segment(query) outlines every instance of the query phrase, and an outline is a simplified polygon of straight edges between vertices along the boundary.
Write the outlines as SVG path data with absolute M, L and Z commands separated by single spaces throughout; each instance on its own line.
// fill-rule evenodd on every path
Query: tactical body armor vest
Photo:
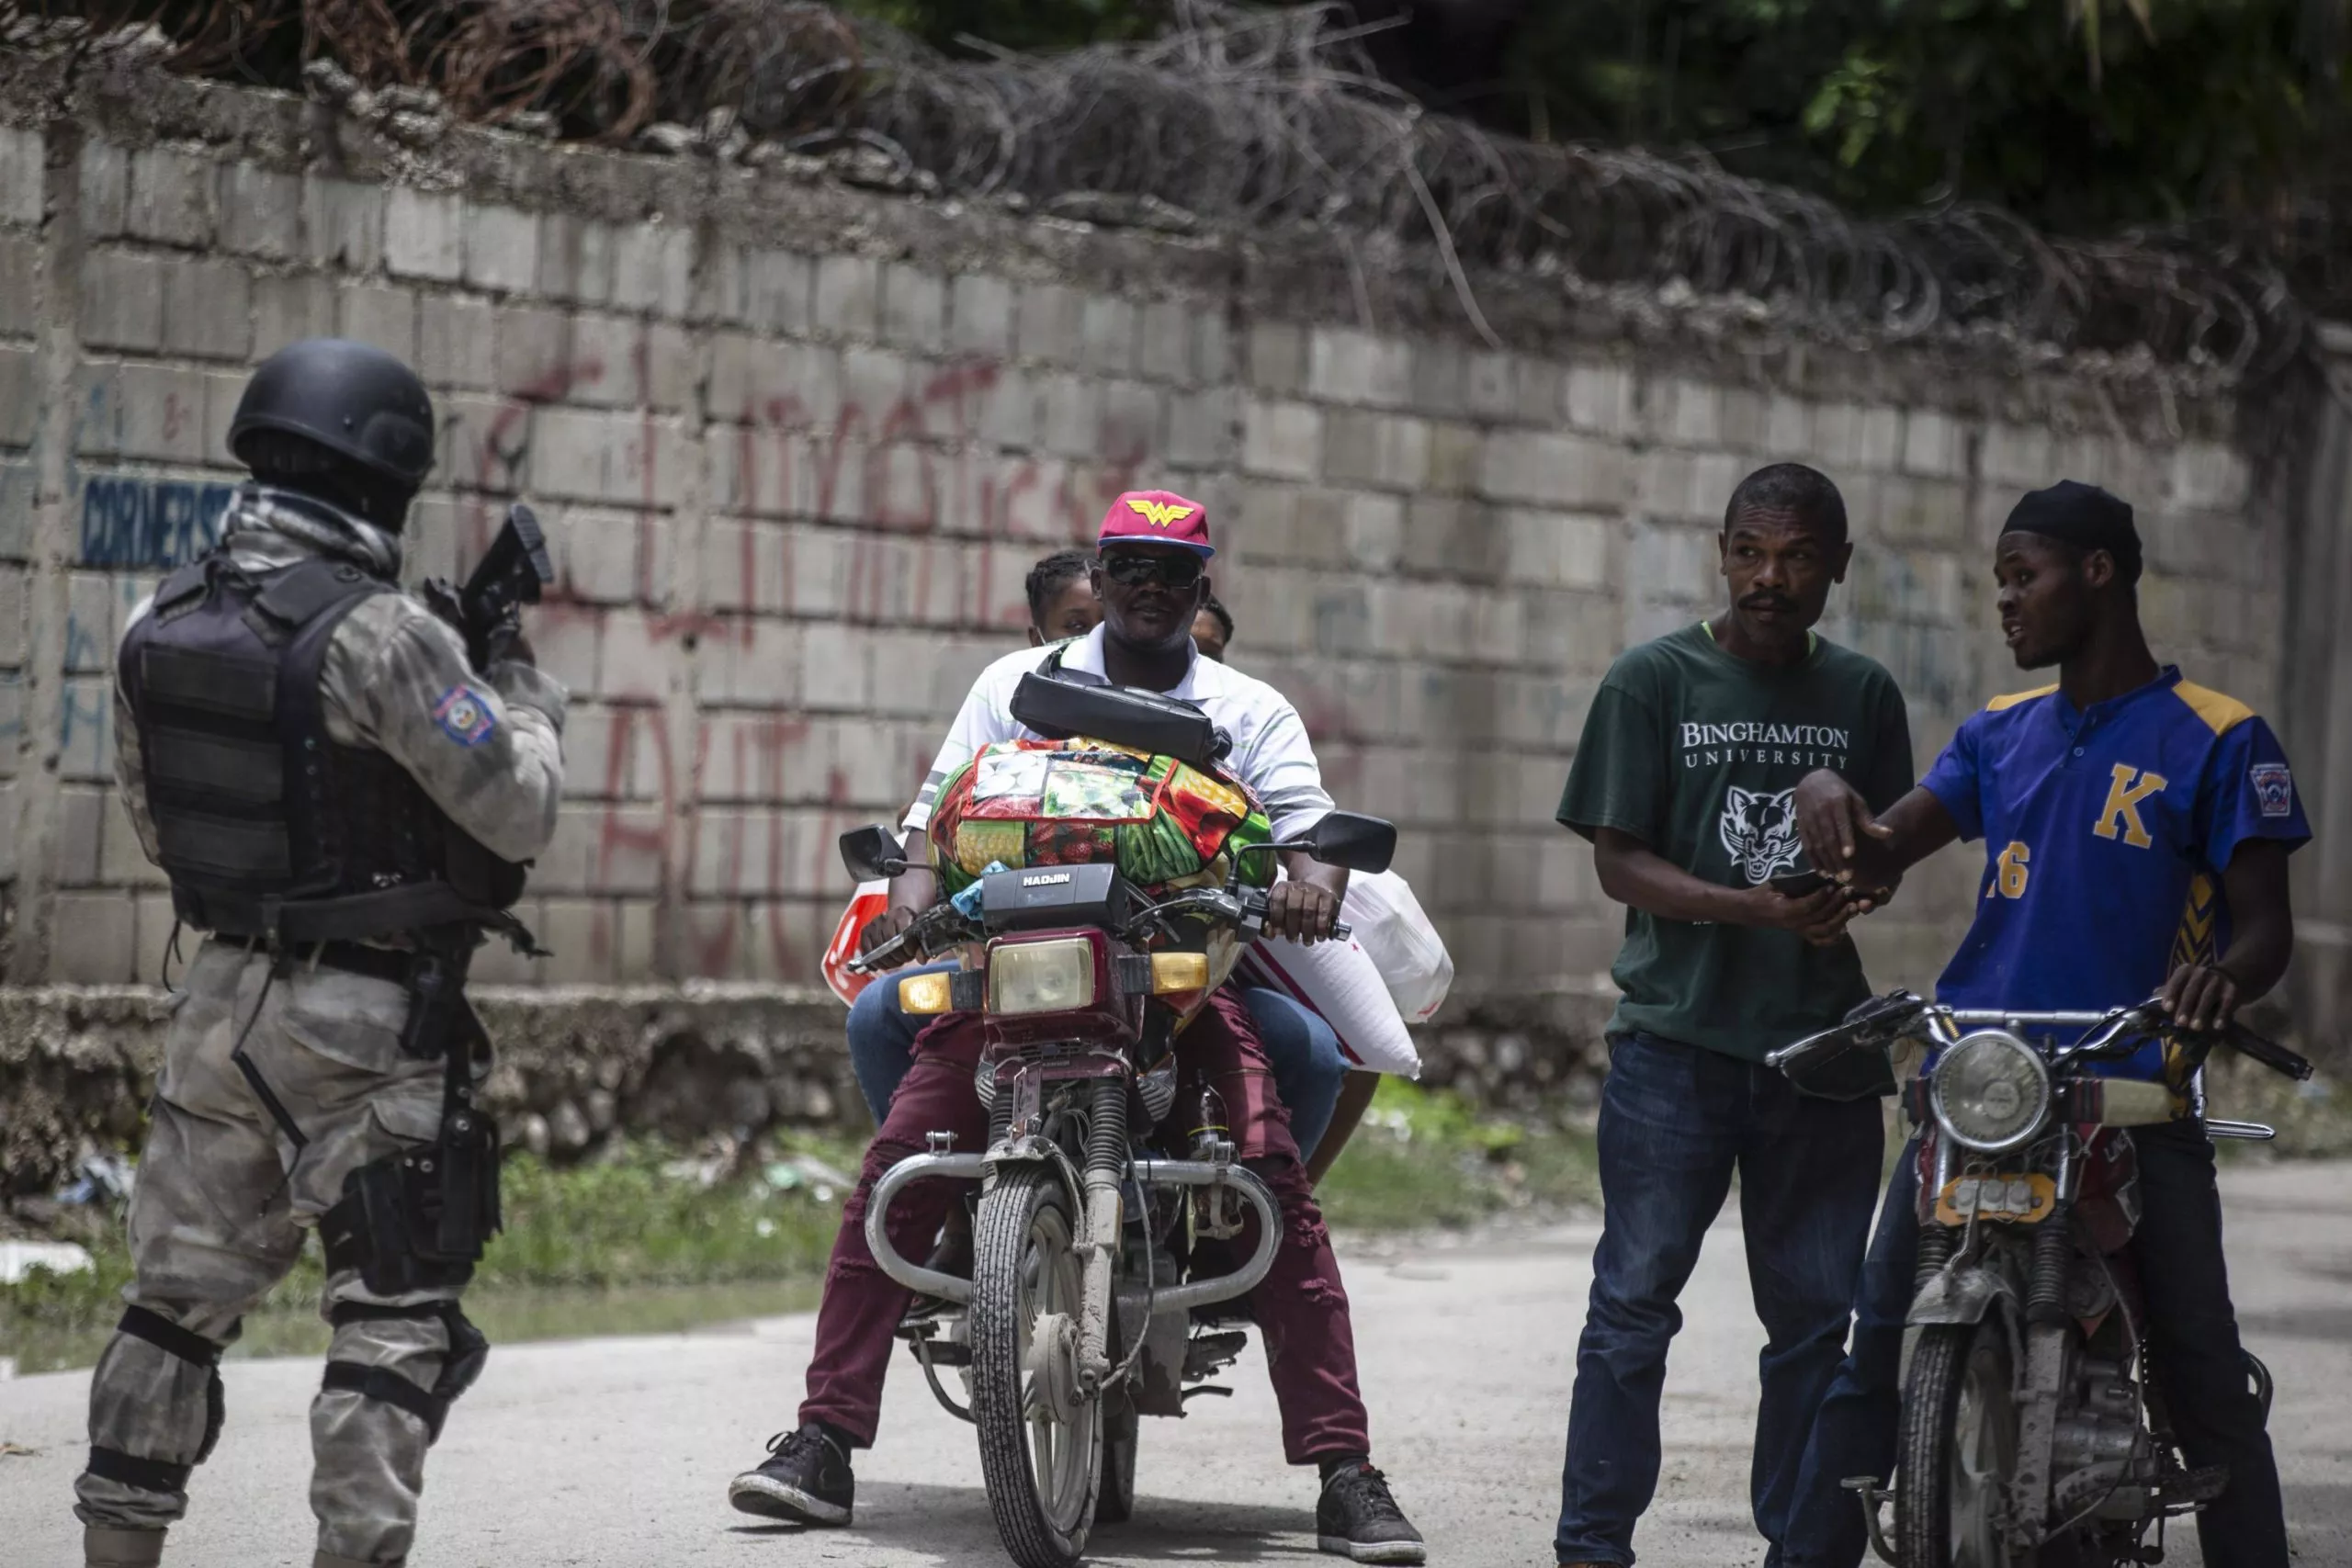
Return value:
M 371 595 L 398 590 L 356 565 L 323 558 L 250 572 L 220 549 L 164 579 L 149 615 L 130 631 L 121 652 L 121 683 L 136 721 L 150 815 L 179 919 L 225 937 L 266 939 L 286 944 L 379 940 L 440 925 L 510 923 L 503 912 L 521 894 L 526 868 L 499 859 L 448 818 L 407 773 L 384 753 L 334 743 L 326 728 L 319 682 L 327 651 L 340 621 Z

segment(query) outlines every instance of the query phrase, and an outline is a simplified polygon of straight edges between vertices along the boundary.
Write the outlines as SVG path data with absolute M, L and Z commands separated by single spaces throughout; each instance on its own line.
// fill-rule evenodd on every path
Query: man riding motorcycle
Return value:
M 1835 774 L 1812 773 L 1795 795 L 1801 837 L 1813 863 L 1860 887 L 1879 887 L 1955 839 L 1985 840 L 1988 865 L 1973 927 L 1938 984 L 1938 1002 L 1961 1008 L 2105 1010 L 2163 997 L 2175 1021 L 2210 1031 L 2277 983 L 2293 949 L 2286 858 L 2310 836 L 2279 743 L 2251 709 L 2155 663 L 2139 622 L 2135 589 L 2143 557 L 2130 506 L 2104 491 L 2068 480 L 2023 498 L 1995 547 L 1998 604 L 2007 641 L 2021 669 L 2060 668 L 2057 684 L 1995 700 L 1961 728 L 1923 784 L 1876 818 Z M 2132 1244 L 2146 1298 L 2153 1369 L 2188 1465 L 2228 1467 L 2227 1489 L 2198 1518 L 2207 1568 L 2285 1568 L 2288 1553 L 2277 1467 L 2241 1347 L 2227 1285 L 2211 1144 L 2200 1121 L 2187 1119 L 2132 1131 L 2144 1211 Z M 1782 1561 L 1790 1568 L 1853 1568 L 1864 1551 L 1864 1518 L 1841 1480 L 1889 1474 L 1895 1447 L 1901 1349 L 1917 1244 L 1916 1145 L 1899 1159 L 1862 1277 L 1849 1350 L 1813 1428 Z M 2121 1071 L 2190 1090 L 2184 1067 L 2153 1042 Z
M 1331 1026 L 1283 991 L 1260 986 L 1241 992 L 1273 1068 L 1278 1096 L 1289 1111 L 1294 1139 L 1315 1179 L 1329 1168 L 1369 1105 L 1375 1074 L 1354 1074 Z M 903 1012 L 895 985 L 866 985 L 853 1002 L 846 1033 L 853 1071 L 876 1125 L 886 1119 L 898 1085 L 912 1064 L 914 1040 L 927 1019 Z M 1061 550 L 1043 558 L 1030 570 L 1024 585 L 1031 618 L 1027 639 L 1034 649 L 1084 637 L 1102 622 L 1102 607 L 1091 580 L 1095 560 L 1092 551 Z M 1211 595 L 1194 619 L 1192 635 L 1202 656 L 1221 661 L 1231 622 Z M 947 1240 L 931 1266 L 955 1272 L 967 1266 L 970 1236 L 960 1209 L 950 1212 Z M 868 953 L 901 927 L 885 917 L 861 933 Z M 952 961 L 927 966 L 944 972 L 959 966 Z M 1204 627 L 1217 639 L 1204 640 Z
M 1045 666 L 1069 679 L 1143 688 L 1198 704 L 1233 739 L 1224 766 L 1259 797 L 1279 840 L 1293 838 L 1332 807 L 1297 712 L 1271 687 L 1198 657 L 1189 633 L 1209 588 L 1206 511 L 1196 502 L 1161 491 L 1120 495 L 1104 518 L 1094 580 L 1106 618 L 1086 639 L 1001 659 L 982 674 L 966 702 L 905 825 L 911 833 L 925 828 L 942 784 L 986 744 L 1025 735 L 1009 709 L 1020 676 Z M 1329 1239 L 1249 1014 L 1229 990 L 1219 992 L 1181 1037 L 1183 1077 L 1221 1095 L 1240 1158 L 1278 1198 L 1289 1240 L 1249 1304 L 1263 1336 L 1290 1463 L 1317 1463 L 1323 1478 L 1317 1529 L 1321 1550 L 1367 1562 L 1420 1563 L 1425 1548 L 1369 1459 L 1368 1421 L 1358 1388 L 1347 1300 Z M 769 1460 L 731 1483 L 729 1499 L 740 1510 L 808 1524 L 847 1524 L 855 1495 L 848 1451 L 873 1442 L 891 1343 L 910 1293 L 882 1273 L 865 1240 L 865 1212 L 876 1181 L 937 1132 L 952 1133 L 962 1147 L 984 1146 L 989 1124 L 972 1085 L 982 1037 L 977 1014 L 948 1014 L 929 1029 L 867 1154 L 831 1257 L 799 1427 L 773 1439 Z M 1346 886 L 1346 871 L 1293 854 L 1271 896 L 1265 931 L 1309 943 L 1330 937 Z M 921 1255 L 937 1233 L 954 1191 L 944 1181 L 916 1182 L 893 1205 L 888 1230 L 899 1252 Z M 893 886 L 885 931 L 900 931 L 937 896 L 931 872 L 910 866 Z

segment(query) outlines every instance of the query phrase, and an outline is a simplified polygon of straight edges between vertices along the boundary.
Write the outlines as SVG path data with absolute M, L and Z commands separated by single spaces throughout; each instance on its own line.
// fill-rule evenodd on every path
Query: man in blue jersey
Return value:
M 1937 986 L 1943 1004 L 2040 1010 L 2114 1009 L 2162 994 L 2176 1020 L 2211 1029 L 2278 981 L 2292 950 L 2287 855 L 2310 837 L 2282 749 L 2267 724 L 2243 705 L 2155 662 L 2140 625 L 2135 588 L 2143 557 L 2130 506 L 2104 491 L 2067 480 L 2022 499 L 1995 547 L 1999 615 L 2018 666 L 2059 669 L 2057 684 L 1995 700 L 1963 725 L 1921 785 L 1877 817 L 1836 774 L 1814 773 L 1796 795 L 1800 834 L 1815 863 L 1875 886 L 1957 839 L 1985 840 L 1987 863 L 1973 924 Z M 2148 1303 L 2153 1362 L 2188 1463 L 2228 1466 L 2228 1488 L 2198 1520 L 2207 1568 L 2287 1568 L 2288 1551 L 2277 1467 L 2244 1359 L 2228 1289 L 2211 1144 L 2199 1121 L 2134 1130 L 2144 1213 L 2132 1244 Z M 1855 1568 L 1865 1546 L 1861 1516 L 1841 1478 L 1889 1472 L 1894 1457 L 1900 1348 L 1916 1253 L 1915 1159 L 1899 1160 L 1861 1280 L 1850 1349 L 1813 1429 L 1781 1562 L 1788 1568 Z M 2139 1077 L 2179 1076 L 2153 1045 L 2121 1071 Z

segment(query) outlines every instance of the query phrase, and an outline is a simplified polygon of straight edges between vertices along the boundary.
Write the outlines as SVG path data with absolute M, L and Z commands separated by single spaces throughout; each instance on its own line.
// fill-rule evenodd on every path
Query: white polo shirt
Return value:
M 1195 648 L 1182 681 L 1162 694 L 1195 704 L 1233 738 L 1233 750 L 1222 763 L 1257 796 L 1270 818 L 1276 840 L 1292 839 L 1332 809 L 1306 730 L 1295 709 L 1276 689 L 1219 662 L 1202 658 Z M 909 834 L 927 827 L 937 795 L 947 779 L 985 746 L 1003 739 L 1046 739 L 1014 720 L 1010 706 L 1022 676 L 1040 669 L 1057 647 L 1064 649 L 1063 668 L 1106 678 L 1103 626 L 1099 625 L 1087 637 L 1058 645 L 1024 649 L 990 663 L 971 688 L 902 827 Z

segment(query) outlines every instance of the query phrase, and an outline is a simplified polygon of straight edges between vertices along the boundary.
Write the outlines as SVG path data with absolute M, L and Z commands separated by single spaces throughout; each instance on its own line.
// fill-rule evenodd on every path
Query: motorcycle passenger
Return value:
M 1319 1179 L 1351 1135 L 1370 1100 L 1378 1075 L 1354 1073 L 1335 1032 L 1327 1021 L 1281 990 L 1245 987 L 1241 992 L 1272 1068 L 1277 1094 L 1290 1111 L 1291 1133 L 1314 1178 Z M 914 1042 L 924 1021 L 902 1012 L 896 984 L 872 984 L 860 992 L 852 1007 L 845 1032 L 854 1072 L 876 1126 L 886 1118 L 892 1097 L 913 1060 Z M 1090 633 L 1102 617 L 1091 580 L 1093 552 L 1067 549 L 1041 558 L 1028 572 L 1024 585 L 1031 615 L 1029 645 L 1039 648 Z M 1220 661 L 1232 632 L 1231 617 L 1211 595 L 1193 622 L 1193 637 L 1202 655 Z M 932 1260 L 933 1268 L 956 1273 L 968 1268 L 968 1234 L 960 1206 L 949 1213 L 949 1241 Z M 863 936 L 868 951 L 895 929 L 878 922 Z M 951 962 L 906 970 L 903 975 L 955 969 Z
M 1092 584 L 1093 554 L 1090 551 L 1071 549 L 1052 553 L 1037 561 L 1025 577 L 1024 589 L 1031 619 L 1028 633 L 1029 646 L 1037 648 L 1087 635 L 1102 618 L 1100 602 Z
M 1235 622 L 1226 607 L 1212 592 L 1204 601 L 1194 619 L 1192 633 L 1196 648 L 1205 657 L 1222 663 L 1235 634 Z
M 2287 856 L 2311 836 L 2283 753 L 2270 728 L 2246 706 L 2155 662 L 2140 623 L 2135 590 L 2143 556 L 2131 506 L 2103 490 L 2068 480 L 2022 498 L 1994 548 L 2001 626 L 2019 668 L 2059 670 L 2056 684 L 1995 699 L 1962 726 L 1919 787 L 1878 814 L 1835 776 L 1815 773 L 1798 790 L 1800 830 L 1816 863 L 1864 886 L 1891 876 L 1957 840 L 1985 840 L 1985 874 L 1973 925 L 1936 987 L 1939 1003 L 1964 1008 L 2101 1011 L 2163 994 L 2175 1020 L 2201 1029 L 2218 1026 L 2279 980 L 2293 949 Z M 2247 1371 L 2228 1288 L 2212 1144 L 2197 1120 L 2132 1129 L 2143 1214 L 2131 1244 L 2146 1299 L 2151 1365 L 2189 1466 L 2227 1465 L 2228 1487 L 2197 1519 L 2208 1568 L 2285 1568 L 2289 1557 L 2277 1465 Z M 1865 1551 L 1865 1525 L 1841 1478 L 1889 1474 L 1897 1443 L 1899 1362 L 1917 1244 L 1915 1144 L 1898 1162 L 1860 1285 L 1850 1350 L 1817 1418 L 1782 1561 L 1791 1568 L 1854 1568 Z M 2152 1041 L 2123 1072 L 2189 1088 Z
M 1836 1023 L 1870 991 L 1845 925 L 1860 907 L 1833 886 L 1790 897 L 1771 883 L 1801 869 L 1789 795 L 1809 768 L 1831 766 L 1877 806 L 1893 805 L 1915 776 L 1905 707 L 1892 678 L 1875 662 L 1811 632 L 1851 558 L 1844 504 L 1835 485 L 1811 468 L 1784 463 L 1748 475 L 1731 495 L 1719 544 L 1729 612 L 1625 651 L 1596 692 L 1557 816 L 1589 840 L 1603 891 L 1629 907 L 1597 1137 L 1605 1210 L 1570 1410 L 1555 1555 L 1560 1564 L 1631 1564 L 1635 1525 L 1654 1496 L 1661 1463 L 1659 1405 L 1668 1346 L 1681 1321 L 1678 1301 L 1736 1170 L 1755 1308 L 1768 1333 L 1751 1483 L 1752 1516 L 1768 1542 L 1781 1540 L 1811 1418 L 1838 1366 L 1882 1167 L 1883 1134 L 1878 1106 L 1804 1098 L 1763 1061 L 1770 1051 Z
M 1369 1458 L 1368 1420 L 1358 1386 L 1348 1303 L 1336 1259 L 1250 1014 L 1228 987 L 1216 994 L 1181 1039 L 1179 1103 L 1195 1103 L 1204 1085 L 1221 1094 L 1239 1156 L 1278 1198 L 1287 1235 L 1264 1282 L 1246 1299 L 1263 1337 L 1289 1463 L 1317 1465 L 1323 1482 L 1316 1517 L 1320 1549 L 1363 1562 L 1420 1563 L 1425 1549 Z M 1009 710 L 1020 676 L 1057 659 L 1068 670 L 1193 701 L 1233 738 L 1226 766 L 1260 798 L 1278 839 L 1297 835 L 1331 808 L 1305 727 L 1293 706 L 1271 687 L 1198 657 L 1189 631 L 1210 584 L 1204 569 L 1213 552 L 1203 506 L 1165 491 L 1122 494 L 1104 517 L 1092 579 L 1106 617 L 1084 640 L 1002 659 L 981 674 L 961 710 L 906 823 L 910 834 L 925 828 L 941 784 L 985 745 L 1026 735 Z M 937 1130 L 955 1134 L 959 1148 L 985 1147 L 989 1122 L 972 1085 L 983 1037 L 978 1016 L 948 1014 L 928 1028 L 867 1155 L 831 1255 L 797 1428 L 772 1438 L 769 1460 L 732 1482 L 729 1496 L 739 1510 L 808 1524 L 847 1524 L 854 1503 L 850 1451 L 873 1444 L 894 1334 L 910 1293 L 882 1272 L 865 1242 L 865 1212 L 875 1182 Z M 1310 943 L 1329 937 L 1345 888 L 1346 872 L 1293 854 L 1270 896 L 1267 931 Z M 956 1193 L 949 1182 L 914 1182 L 893 1205 L 888 1224 L 894 1246 L 910 1256 L 929 1246 Z M 928 865 L 913 865 L 893 886 L 885 932 L 901 931 L 935 896 Z M 1244 1258 L 1256 1245 L 1254 1221 L 1232 1245 Z
M 254 478 L 237 491 L 213 552 L 172 574 L 133 613 L 118 662 L 116 773 L 142 850 L 168 874 L 176 917 L 207 933 L 177 993 L 128 1224 L 134 1274 L 121 1322 L 91 1382 L 89 1465 L 75 1485 L 92 1568 L 153 1568 L 223 1422 L 219 1360 L 243 1319 L 296 1266 L 309 1228 L 320 1230 L 328 1270 L 320 1312 L 334 1327 L 322 1386 L 310 1406 L 317 1568 L 400 1564 L 411 1550 L 427 1450 L 488 1349 L 457 1303 L 473 1269 L 441 1236 L 430 1256 L 399 1217 L 411 1194 L 469 1218 L 474 1245 L 493 1226 L 495 1152 L 452 1107 L 482 1044 L 459 991 L 471 946 L 522 890 L 522 863 L 546 848 L 558 820 L 566 697 L 512 626 L 490 635 L 479 669 L 464 635 L 401 587 L 401 528 L 433 459 L 436 427 L 425 388 L 408 366 L 364 344 L 312 338 L 279 350 L 248 382 L 228 432 L 231 449 Z M 441 1169 L 427 1196 L 402 1174 L 422 1152 Z

